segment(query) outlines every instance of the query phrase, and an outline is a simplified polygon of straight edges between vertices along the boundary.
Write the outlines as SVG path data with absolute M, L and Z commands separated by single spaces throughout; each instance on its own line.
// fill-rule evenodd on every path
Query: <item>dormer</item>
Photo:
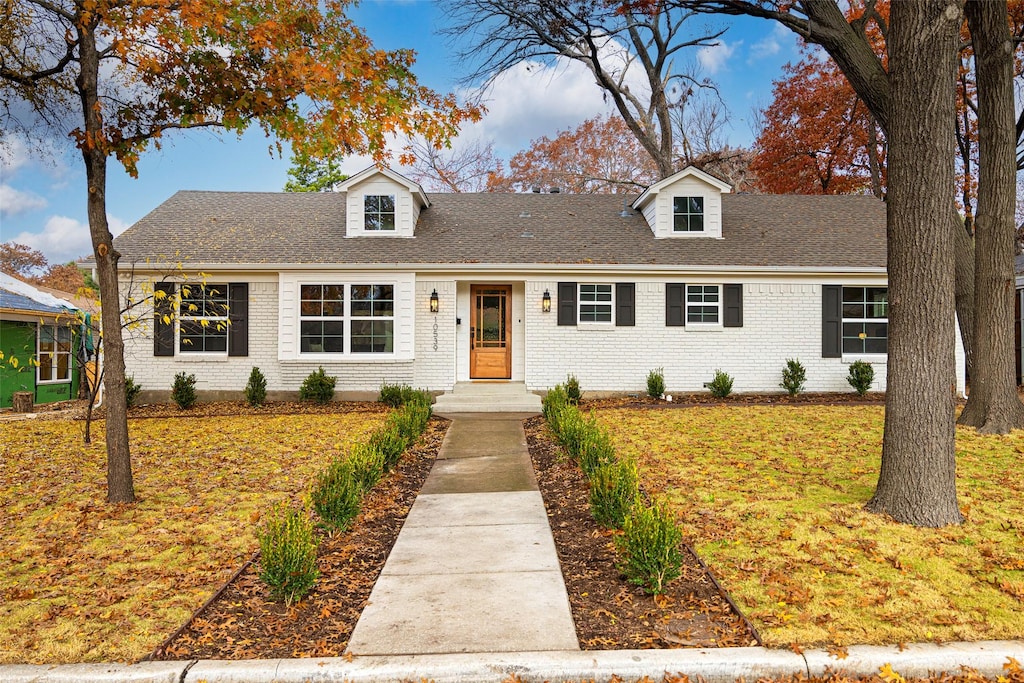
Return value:
M 694 167 L 690 166 L 649 187 L 633 202 L 632 207 L 643 214 L 656 238 L 696 238 L 701 237 L 722 238 L 722 208 L 721 195 L 733 191 L 730 185 Z
M 421 211 L 430 205 L 429 200 L 420 185 L 387 168 L 373 166 L 358 173 L 338 184 L 337 190 L 347 193 L 346 210 L 346 237 L 414 237 L 415 227 Z

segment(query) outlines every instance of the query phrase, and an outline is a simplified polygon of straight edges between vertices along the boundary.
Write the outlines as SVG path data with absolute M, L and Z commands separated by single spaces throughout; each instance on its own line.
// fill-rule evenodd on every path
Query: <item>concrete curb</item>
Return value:
M 627 682 L 646 677 L 658 682 L 666 674 L 682 674 L 711 683 L 731 683 L 741 678 L 749 681 L 798 675 L 823 676 L 827 671 L 841 672 L 854 677 L 874 675 L 885 663 L 907 678 L 943 673 L 959 673 L 965 666 L 992 680 L 1005 673 L 1004 666 L 1011 657 L 1024 664 L 1024 641 L 986 641 L 973 643 L 913 644 L 900 649 L 894 646 L 852 646 L 843 660 L 821 650 L 808 650 L 802 655 L 786 650 L 754 648 L 486 653 L 398 656 L 368 656 L 351 658 L 225 661 L 146 662 L 132 665 L 90 664 L 52 666 L 13 665 L 0 667 L 0 683 L 234 683 L 291 683 L 320 682 L 379 683 L 429 680 L 439 683 L 501 683 L 514 674 L 523 682 L 609 681 L 614 675 Z

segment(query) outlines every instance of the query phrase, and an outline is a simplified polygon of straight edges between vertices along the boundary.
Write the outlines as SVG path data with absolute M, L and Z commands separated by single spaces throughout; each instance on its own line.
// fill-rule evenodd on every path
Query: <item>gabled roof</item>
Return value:
M 430 201 L 423 189 L 419 184 L 386 167 L 371 166 L 351 176 L 337 185 L 337 191 L 342 192 L 348 192 L 354 187 L 376 175 L 381 175 L 406 188 L 417 198 L 421 207 L 425 208 L 430 206 Z
M 886 217 L 884 204 L 871 196 L 722 195 L 723 239 L 656 239 L 642 215 L 631 211 L 624 218 L 622 195 L 523 194 L 495 193 L 434 194 L 431 207 L 421 212 L 414 239 L 359 237 L 345 239 L 346 195 L 341 193 L 251 193 L 187 191 L 177 193 L 114 240 L 124 264 L 151 260 L 211 265 L 305 264 L 370 265 L 462 264 L 467 268 L 477 264 L 578 264 L 658 266 L 670 269 L 743 267 L 776 269 L 799 268 L 884 270 L 886 263 Z
M 710 185 L 723 193 L 732 193 L 732 185 L 693 166 L 687 167 L 668 177 L 650 186 L 636 198 L 632 205 L 636 209 L 640 209 L 651 200 L 662 190 L 687 177 L 694 177 Z
M 68 301 L 43 291 L 36 287 L 4 273 L 0 273 L 0 309 L 18 311 L 56 315 L 76 311 L 76 307 Z

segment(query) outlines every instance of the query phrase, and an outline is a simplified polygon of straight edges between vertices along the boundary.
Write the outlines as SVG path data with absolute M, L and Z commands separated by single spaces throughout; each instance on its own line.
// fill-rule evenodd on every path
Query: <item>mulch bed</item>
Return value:
M 196 659 L 258 659 L 342 656 L 355 625 L 414 501 L 433 464 L 447 428 L 448 420 L 433 417 L 424 435 L 406 454 L 392 473 L 375 487 L 363 502 L 363 509 L 349 532 L 322 539 L 318 560 L 320 576 L 313 591 L 299 603 L 287 607 L 270 599 L 266 587 L 258 577 L 258 564 L 249 564 L 209 603 L 197 612 L 189 622 L 151 655 L 150 659 L 167 660 Z
M 552 440 L 543 418 L 537 417 L 525 421 L 528 444 L 540 490 L 544 499 L 572 609 L 581 649 L 590 650 L 747 646 L 760 644 L 756 632 L 730 602 L 706 568 L 691 550 L 685 556 L 682 576 L 670 584 L 664 594 L 656 597 L 648 596 L 638 587 L 627 583 L 615 566 L 614 533 L 599 526 L 590 515 L 587 480 L 583 473 Z

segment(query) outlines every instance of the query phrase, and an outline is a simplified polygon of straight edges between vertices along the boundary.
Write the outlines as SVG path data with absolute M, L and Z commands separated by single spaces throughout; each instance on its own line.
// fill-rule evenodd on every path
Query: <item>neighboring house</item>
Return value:
M 808 391 L 848 391 L 848 365 L 859 358 L 874 364 L 877 391 L 885 388 L 888 326 L 885 207 L 869 196 L 784 196 L 732 194 L 727 183 L 689 167 L 636 196 L 547 194 L 426 194 L 419 185 L 388 169 L 370 168 L 342 182 L 337 193 L 178 192 L 114 241 L 123 267 L 167 294 L 181 293 L 177 273 L 204 273 L 206 289 L 192 281 L 180 317 L 155 315 L 126 341 L 128 370 L 145 389 L 167 391 L 176 372 L 194 373 L 207 397 L 240 395 L 252 365 L 265 372 L 270 392 L 294 392 L 319 365 L 338 378 L 338 392 L 351 397 L 374 395 L 382 382 L 405 383 L 443 393 L 464 382 L 507 380 L 541 392 L 575 374 L 585 391 L 643 392 L 649 370 L 663 368 L 669 392 L 700 392 L 718 368 L 732 375 L 738 392 L 777 392 L 786 359 L 798 358 L 807 369 Z
M 1022 330 L 1024 330 L 1024 317 L 1022 313 L 1024 309 L 1024 255 L 1017 255 L 1015 258 L 1016 288 L 1015 307 L 1014 305 L 1015 319 L 1016 371 L 1016 381 L 1018 385 L 1022 385 L 1022 367 L 1024 367 L 1024 349 L 1022 349 Z
M 33 392 L 35 404 L 45 404 L 77 398 L 79 383 L 79 362 L 76 351 L 81 338 L 82 317 L 77 307 L 69 301 L 70 295 L 56 296 L 53 290 L 46 291 L 0 272 L 0 350 L 3 354 L 0 364 L 0 408 L 11 408 L 14 392 Z

